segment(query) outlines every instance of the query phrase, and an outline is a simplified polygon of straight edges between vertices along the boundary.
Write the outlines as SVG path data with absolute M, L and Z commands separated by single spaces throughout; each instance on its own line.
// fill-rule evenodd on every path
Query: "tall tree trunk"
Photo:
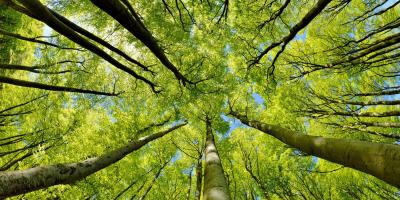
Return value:
M 125 1 L 121 2 L 120 0 L 91 0 L 92 3 L 117 21 L 127 30 L 131 33 L 145 45 L 149 48 L 152 53 L 159 59 L 164 66 L 174 73 L 175 77 L 185 85 L 187 83 L 192 83 L 184 75 L 180 73 L 176 66 L 169 60 L 165 54 L 163 49 L 157 44 L 157 41 L 146 27 L 145 27 L 137 13 L 134 11 L 129 2 Z M 126 5 L 122 4 L 126 2 Z M 128 6 L 128 8 L 125 7 Z
M 79 33 L 94 41 L 95 41 L 108 49 L 116 53 L 124 58 L 129 61 L 139 66 L 146 71 L 150 71 L 149 68 L 138 61 L 134 59 L 119 49 L 113 46 L 109 43 L 83 28 L 74 23 L 63 16 L 52 10 L 48 8 L 47 8 L 56 18 L 69 27 L 78 33 Z
M 203 175 L 202 170 L 203 172 L 202 165 L 202 154 L 200 154 L 197 162 L 196 171 L 196 185 L 195 198 L 196 200 L 200 200 L 202 185 L 202 181 Z
M 82 179 L 120 160 L 129 154 L 145 145 L 149 142 L 161 137 L 174 130 L 175 130 L 187 124 L 186 123 L 175 126 L 165 131 L 159 132 L 142 138 L 136 141 L 131 142 L 128 144 L 113 151 L 106 153 L 101 156 L 74 163 L 49 165 L 36 167 L 24 170 L 4 172 L 0 172 L 0 198 L 12 196 L 60 184 L 68 184 Z
M 400 187 L 400 146 L 396 145 L 370 142 L 347 139 L 326 138 L 301 134 L 279 126 L 264 123 L 252 120 L 248 120 L 246 116 L 240 114 L 232 111 L 231 114 L 248 126 L 255 128 L 276 138 L 283 142 L 296 148 L 308 154 L 313 155 L 344 166 L 348 167 L 370 174 L 396 187 Z
M 144 77 L 136 73 L 136 72 L 120 62 L 100 48 L 76 32 L 72 28 L 65 24 L 52 14 L 51 11 L 38 0 L 29 0 L 31 1 L 18 0 L 24 7 L 16 5 L 13 1 L 7 0 L 6 2 L 8 6 L 15 10 L 38 20 L 41 21 L 59 33 L 76 43 L 107 61 L 111 64 L 119 69 L 124 71 L 134 77 L 144 82 L 149 85 L 154 92 L 156 92 L 156 85 L 152 82 Z
M 191 195 L 192 181 L 192 175 L 194 167 L 193 165 L 192 167 L 189 174 L 189 186 L 187 194 L 187 198 L 185 199 L 190 200 Z
M 230 199 L 227 185 L 220 159 L 216 148 L 214 140 L 214 136 L 212 132 L 211 123 L 209 118 L 206 118 L 206 134 L 205 157 L 205 166 L 204 183 L 203 200 L 226 200 Z

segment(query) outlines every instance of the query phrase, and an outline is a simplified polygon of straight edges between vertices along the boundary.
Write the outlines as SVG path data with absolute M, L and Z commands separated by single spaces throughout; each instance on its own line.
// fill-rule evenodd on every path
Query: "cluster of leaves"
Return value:
M 20 196 L 29 199 L 54 198 L 79 199 L 141 198 L 158 199 L 193 199 L 196 195 L 196 165 L 202 162 L 205 135 L 204 114 L 212 116 L 217 145 L 233 199 L 378 199 L 399 198 L 397 190 L 383 182 L 363 173 L 307 155 L 261 133 L 239 124 L 235 119 L 227 117 L 229 103 L 252 119 L 280 125 L 306 134 L 389 143 L 395 143 L 400 137 L 398 90 L 399 64 L 399 26 L 400 12 L 398 3 L 390 1 L 332 1 L 318 9 L 313 10 L 320 1 L 269 0 L 265 1 L 183 1 L 179 0 L 145 1 L 129 1 L 168 59 L 188 81 L 185 85 L 143 41 L 137 38 L 112 17 L 88 1 L 48 1 L 43 4 L 137 60 L 148 69 L 133 64 L 119 54 L 104 47 L 98 47 L 122 64 L 156 85 L 156 89 L 149 88 L 147 83 L 135 78 L 97 54 L 84 48 L 48 26 L 4 5 L 0 5 L 0 29 L 42 42 L 24 40 L 0 33 L 0 76 L 55 86 L 83 89 L 111 94 L 110 96 L 85 93 L 57 92 L 17 86 L 0 81 L 0 170 L 18 170 L 46 164 L 74 162 L 100 155 L 136 139 L 186 119 L 189 125 L 136 151 L 117 163 L 72 185 L 60 185 Z M 311 11 L 318 12 L 302 29 L 296 30 L 302 19 Z M 10 65 L 30 67 L 31 71 L 5 69 Z M 294 33 L 294 38 L 285 37 Z

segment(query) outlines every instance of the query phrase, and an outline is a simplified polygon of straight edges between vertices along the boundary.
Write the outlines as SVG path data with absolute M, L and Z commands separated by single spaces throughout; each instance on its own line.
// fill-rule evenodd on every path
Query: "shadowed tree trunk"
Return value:
M 193 165 L 192 167 L 189 174 L 189 186 L 187 194 L 187 198 L 185 199 L 190 200 L 191 195 L 192 183 L 192 175 L 194 167 Z
M 161 137 L 174 130 L 175 130 L 187 124 L 183 123 L 175 126 L 167 130 L 153 134 L 132 142 L 122 147 L 98 157 L 91 158 L 80 162 L 64 164 L 59 164 L 36 167 L 24 170 L 4 172 L 0 172 L 0 197 L 2 198 L 20 194 L 60 184 L 69 184 L 82 179 L 120 160 L 129 154 L 145 145 L 149 142 Z
M 207 116 L 206 121 L 206 139 L 205 152 L 204 150 L 205 156 L 205 164 L 204 183 L 203 200 L 226 200 L 230 199 L 227 185 L 226 180 L 219 156 L 215 145 L 214 136 L 212 132 L 211 123 L 210 119 Z
M 107 61 L 114 66 L 119 69 L 124 71 L 134 77 L 144 82 L 149 85 L 154 92 L 158 92 L 154 83 L 142 76 L 136 73 L 136 72 L 120 62 L 97 46 L 92 43 L 88 40 L 80 35 L 76 32 L 72 28 L 65 24 L 61 21 L 55 16 L 38 0 L 24 1 L 20 0 L 19 2 L 25 7 L 20 7 L 11 1 L 7 0 L 6 2 L 8 6 L 17 11 L 23 13 L 44 23 L 72 41 L 76 43 Z
M 332 162 L 361 171 L 374 176 L 396 187 L 400 187 L 400 146 L 398 145 L 368 142 L 348 139 L 322 138 L 323 137 L 300 134 L 285 128 L 275 125 L 268 124 L 257 121 L 247 119 L 247 117 L 231 110 L 231 114 L 245 124 L 259 130 L 272 136 L 287 144 L 292 146 L 310 155 L 314 155 Z
M 121 2 L 118 0 L 91 0 L 92 3 L 105 12 L 117 21 L 145 45 L 149 48 L 152 53 L 160 60 L 160 62 L 172 72 L 174 73 L 175 77 L 185 85 L 187 83 L 192 83 L 184 75 L 180 73 L 176 66 L 169 60 L 165 54 L 163 49 L 158 45 L 156 39 L 152 35 L 149 30 L 145 27 L 137 13 L 133 9 L 131 5 L 126 1 Z M 126 3 L 125 7 L 122 3 Z
M 40 83 L 33 82 L 22 80 L 7 77 L 1 76 L 0 77 L 0 83 L 4 83 L 19 86 L 31 88 L 43 89 L 44 90 L 53 91 L 70 92 L 83 93 L 99 95 L 112 96 L 117 96 L 120 94 L 118 93 L 110 93 L 98 91 L 75 88 L 60 86 L 49 85 Z
M 203 175 L 202 170 L 203 172 L 202 165 L 202 154 L 200 154 L 198 160 L 196 168 L 196 185 L 195 198 L 196 200 L 200 200 L 202 185 L 202 181 Z
M 119 49 L 113 46 L 109 43 L 83 28 L 82 28 L 58 13 L 48 8 L 48 9 L 56 18 L 69 27 L 78 33 L 79 33 L 94 41 L 95 41 L 108 49 L 116 53 L 132 63 L 136 64 L 144 70 L 146 71 L 150 71 L 149 68 L 138 61 L 134 59 Z

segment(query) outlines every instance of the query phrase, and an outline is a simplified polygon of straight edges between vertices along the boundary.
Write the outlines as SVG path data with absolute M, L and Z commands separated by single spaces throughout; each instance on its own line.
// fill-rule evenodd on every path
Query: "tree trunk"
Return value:
M 0 76 L 0 83 L 4 83 L 13 85 L 18 86 L 24 87 L 41 89 L 50 91 L 67 92 L 71 92 L 82 93 L 99 95 L 110 96 L 117 96 L 121 93 L 110 93 L 98 91 L 75 88 L 74 88 L 62 86 L 58 86 L 50 85 L 39 83 L 22 80 L 7 77 L 3 76 Z
M 227 185 L 220 159 L 214 142 L 214 137 L 212 132 L 211 123 L 207 117 L 206 122 L 206 134 L 205 157 L 205 166 L 204 183 L 203 200 L 226 200 L 230 199 Z
M 304 135 L 278 126 L 247 119 L 247 117 L 233 111 L 230 113 L 242 122 L 242 123 L 266 133 L 278 139 L 286 144 L 290 145 L 308 154 L 316 156 L 338 164 L 358 170 L 374 176 L 396 187 L 400 187 L 400 145 L 377 143 L 347 139 L 324 138 L 317 136 Z
M 192 167 L 189 174 L 189 186 L 187 194 L 187 198 L 185 199 L 190 200 L 191 195 L 192 181 L 192 175 L 194 166 L 192 166 Z
M 150 71 L 149 68 L 138 61 L 134 59 L 119 49 L 111 45 L 111 44 L 104 40 L 98 37 L 89 31 L 77 25 L 63 16 L 52 10 L 48 8 L 47 8 L 56 18 L 69 27 L 78 33 L 79 33 L 94 41 L 95 41 L 108 49 L 116 53 L 124 58 L 129 61 L 139 66 L 146 71 Z
M 8 197 L 60 184 L 69 184 L 82 179 L 120 160 L 129 154 L 145 145 L 149 142 L 161 137 L 174 130 L 186 125 L 185 123 L 173 127 L 165 131 L 159 132 L 142 138 L 136 141 L 134 141 L 122 147 L 98 157 L 88 159 L 80 162 L 64 164 L 59 164 L 36 167 L 24 170 L 4 172 L 0 172 L 0 198 Z
M 195 198 L 196 200 L 200 200 L 202 185 L 202 181 L 203 175 L 202 170 L 202 155 L 203 154 L 199 155 L 199 156 L 196 168 L 196 185 Z
M 118 0 L 91 0 L 92 3 L 117 21 L 127 30 L 131 33 L 145 45 L 149 48 L 152 53 L 160 60 L 160 62 L 172 72 L 174 73 L 175 77 L 185 85 L 187 83 L 192 83 L 182 74 L 181 74 L 174 64 L 172 64 L 165 54 L 163 49 L 158 45 L 156 40 L 149 31 L 144 25 L 141 21 L 138 15 L 129 4 L 124 6 L 125 5 Z M 128 10 L 125 6 L 129 6 Z
M 144 82 L 149 85 L 154 92 L 156 92 L 156 85 L 152 82 L 137 73 L 125 65 L 118 61 L 110 55 L 97 46 L 93 44 L 73 30 L 73 29 L 62 22 L 49 11 L 41 2 L 37 0 L 32 0 L 28 1 L 18 0 L 26 9 L 20 8 L 19 10 L 16 6 L 9 3 L 9 6 L 15 10 L 23 13 L 40 21 L 41 21 L 59 33 L 76 43 L 107 61 L 111 64 L 119 69 L 124 71 L 136 78 Z

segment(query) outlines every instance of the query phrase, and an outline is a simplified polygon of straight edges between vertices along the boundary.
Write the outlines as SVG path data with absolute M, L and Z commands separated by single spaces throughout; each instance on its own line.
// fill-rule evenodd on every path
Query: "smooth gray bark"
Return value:
M 202 154 L 200 154 L 198 159 L 196 167 L 196 185 L 195 198 L 196 200 L 200 200 L 202 185 L 203 174 L 202 159 Z
M 0 172 L 0 198 L 3 198 L 33 191 L 52 186 L 60 184 L 69 184 L 80 180 L 102 169 L 107 167 L 123 158 L 127 155 L 147 144 L 147 143 L 163 136 L 187 124 L 183 123 L 175 126 L 165 131 L 159 132 L 142 138 L 136 141 L 131 142 L 128 144 L 113 151 L 104 154 L 100 156 L 88 159 L 80 162 L 42 166 L 32 168 L 24 170 Z
M 292 146 L 310 155 L 316 156 L 338 164 L 358 170 L 374 176 L 396 187 L 400 188 L 400 145 L 386 144 L 347 139 L 326 138 L 317 136 L 312 136 L 298 133 L 276 125 L 268 124 L 257 121 L 247 119 L 247 117 L 231 110 L 231 114 L 245 124 L 261 131 L 276 138 L 284 143 Z
M 214 136 L 212 132 L 211 123 L 207 117 L 206 124 L 206 139 L 205 152 L 204 150 L 205 156 L 205 162 L 204 181 L 203 200 L 230 200 L 229 192 L 226 180 L 220 159 L 215 144 L 214 140 Z

